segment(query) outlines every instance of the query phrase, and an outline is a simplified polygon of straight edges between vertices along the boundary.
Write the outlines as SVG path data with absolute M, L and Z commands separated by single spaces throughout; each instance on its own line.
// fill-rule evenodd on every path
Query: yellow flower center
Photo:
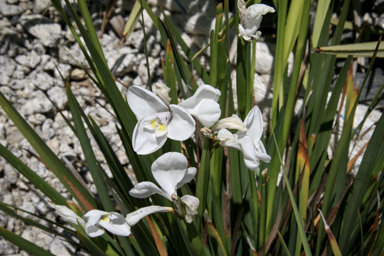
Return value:
M 100 220 L 100 221 L 105 222 L 109 222 L 109 215 L 107 214 L 105 215 L 103 215 Z

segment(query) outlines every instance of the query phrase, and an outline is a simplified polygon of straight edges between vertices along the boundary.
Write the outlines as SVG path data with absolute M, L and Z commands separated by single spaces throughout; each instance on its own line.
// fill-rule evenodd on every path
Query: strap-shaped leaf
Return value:
M 43 179 L 32 170 L 17 157 L 13 155 L 10 151 L 1 144 L 0 145 L 0 155 L 9 163 L 20 173 L 26 178 L 49 198 L 56 204 L 62 205 L 66 205 L 66 199 L 59 193 L 53 188 Z
M 4 96 L 0 91 L 0 104 L 3 109 L 19 130 L 28 141 L 41 158 L 46 165 L 55 175 L 61 182 L 76 200 L 82 205 L 84 210 L 88 209 L 88 210 L 96 207 L 96 202 L 92 195 L 82 185 L 65 165 L 37 134 L 34 130 L 26 121 L 17 111 L 12 105 Z
M 53 256 L 55 255 L 49 252 L 29 241 L 15 234 L 0 226 L 0 236 L 17 246 L 21 248 L 25 251 L 32 255 L 37 255 L 48 256 L 52 255 Z
M 378 44 L 379 44 L 379 40 L 374 42 L 356 43 L 352 44 L 338 45 L 327 46 L 314 48 L 314 49 L 316 53 L 325 54 L 335 55 L 339 58 L 345 58 L 351 55 L 354 57 L 372 57 Z M 384 58 L 384 44 L 380 44 L 378 48 L 377 57 L 382 58 Z
M 114 209 L 113 205 L 110 198 L 107 188 L 98 168 L 96 158 L 92 148 L 83 122 L 81 116 L 78 103 L 71 90 L 69 84 L 67 84 L 66 89 L 67 90 L 68 102 L 77 133 L 77 136 L 80 142 L 88 168 L 89 169 L 96 187 L 102 203 L 106 211 L 113 211 Z

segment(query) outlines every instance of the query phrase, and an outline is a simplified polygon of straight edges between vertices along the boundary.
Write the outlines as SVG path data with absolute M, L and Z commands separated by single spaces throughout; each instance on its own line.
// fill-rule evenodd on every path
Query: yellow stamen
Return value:
M 103 222 L 108 222 L 109 220 L 109 215 L 103 215 L 101 219 L 99 220 Z
M 157 126 L 158 124 L 157 120 L 155 119 L 151 121 L 151 125 L 153 128 Z
M 164 125 L 159 125 L 158 128 L 159 131 L 166 131 L 166 126 Z

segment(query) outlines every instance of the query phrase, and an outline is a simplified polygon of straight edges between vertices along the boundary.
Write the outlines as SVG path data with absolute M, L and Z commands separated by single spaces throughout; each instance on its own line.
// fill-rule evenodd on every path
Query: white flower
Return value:
M 113 212 L 107 212 L 99 210 L 91 210 L 82 217 L 87 221 L 84 227 L 86 232 L 89 237 L 95 237 L 103 235 L 105 231 L 101 228 L 104 228 L 113 234 L 121 236 L 128 236 L 131 234 L 130 227 L 126 222 L 125 218 L 121 214 Z
M 261 140 L 260 141 L 263 131 L 263 122 L 261 112 L 258 106 L 254 106 L 248 114 L 244 122 L 245 126 L 248 130 L 247 132 L 243 132 L 239 131 L 235 134 L 233 134 L 226 129 L 221 129 L 217 135 L 217 139 L 221 141 L 221 145 L 233 148 L 242 151 L 244 157 L 244 161 L 247 168 L 253 171 L 256 171 L 259 165 L 260 160 L 269 163 L 271 158 L 267 153 L 263 144 Z
M 54 207 L 59 215 L 66 221 L 72 223 L 76 225 L 80 224 L 79 223 L 84 226 L 85 225 L 85 221 L 77 215 L 74 211 L 70 210 L 67 206 L 58 205 L 54 205 Z
M 133 149 L 140 155 L 144 155 L 152 153 L 161 148 L 168 138 L 179 141 L 183 141 L 191 137 L 195 130 L 195 122 L 193 118 L 186 110 L 179 106 L 172 104 L 168 106 L 158 97 L 153 93 L 138 86 L 131 86 L 127 93 L 127 100 L 130 107 L 138 119 L 138 122 L 135 127 L 132 138 Z
M 161 188 L 157 187 L 153 182 L 141 182 L 134 186 L 129 192 L 131 196 L 138 198 L 146 198 L 154 194 L 159 194 L 176 204 L 175 199 L 177 196 L 176 190 L 193 179 L 196 174 L 196 168 L 192 167 L 188 168 L 188 162 L 186 158 L 183 154 L 176 152 L 168 152 L 156 159 L 150 168 L 155 179 Z M 185 204 L 192 209 L 195 209 L 196 200 L 198 205 L 198 199 L 192 201 L 189 197 L 194 197 L 192 196 L 188 196 L 185 202 L 182 197 L 182 199 Z M 186 219 L 191 217 L 187 213 Z M 193 202 L 194 205 L 188 205 Z
M 146 207 L 144 207 L 137 210 L 133 212 L 128 214 L 126 217 L 126 221 L 129 226 L 133 226 L 134 225 L 143 218 L 150 214 L 152 214 L 158 212 L 172 212 L 174 211 L 172 207 L 151 206 L 150 206 Z
M 238 116 L 233 114 L 231 117 L 224 118 L 218 121 L 212 128 L 212 130 L 214 133 L 222 129 L 235 129 L 240 131 L 245 132 L 248 130 L 245 125 L 242 121 Z
M 255 4 L 250 6 L 246 9 L 244 0 L 238 0 L 238 7 L 240 19 L 239 30 L 239 36 L 243 37 L 247 41 L 254 39 L 258 39 L 261 35 L 261 31 L 258 31 L 261 22 L 264 15 L 268 13 L 274 13 L 275 9 L 267 5 L 263 4 Z
M 220 117 L 221 113 L 220 105 L 217 103 L 221 94 L 220 90 L 216 89 L 209 85 L 201 85 L 196 91 L 193 96 L 181 102 L 178 106 L 181 106 L 188 111 L 188 112 L 199 120 L 203 126 L 207 127 L 211 127 Z
M 180 198 L 185 203 L 186 207 L 186 216 L 185 216 L 187 223 L 191 223 L 192 222 L 194 217 L 198 214 L 197 209 L 199 205 L 199 199 L 196 197 L 188 195 L 186 195 Z

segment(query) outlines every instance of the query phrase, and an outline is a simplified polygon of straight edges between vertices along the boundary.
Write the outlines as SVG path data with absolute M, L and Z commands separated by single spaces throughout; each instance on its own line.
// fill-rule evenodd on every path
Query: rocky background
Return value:
M 36 131 L 59 157 L 67 160 L 77 169 L 91 191 L 97 193 L 91 176 L 87 170 L 79 142 L 56 109 L 60 109 L 64 115 L 70 118 L 64 83 L 60 75 L 71 84 L 72 89 L 85 113 L 90 115 L 97 121 L 130 176 L 130 165 L 115 129 L 116 120 L 108 111 L 110 107 L 103 96 L 80 67 L 88 68 L 86 61 L 67 26 L 48 0 L 0 0 L 0 90 L 14 105 Z M 144 49 L 144 38 L 141 22 L 137 24 L 135 30 L 127 42 L 120 46 L 120 36 L 125 23 L 134 4 L 134 0 L 118 0 L 108 25 L 100 41 L 109 66 L 114 76 L 119 80 L 118 86 L 123 94 L 131 84 L 149 86 Z M 201 49 L 208 43 L 210 29 L 214 23 L 217 1 L 193 0 L 195 1 L 178 0 L 179 4 L 172 0 L 163 0 L 159 2 L 177 26 L 187 44 L 196 52 Z M 31 184 L 0 157 L 0 201 L 41 216 L 54 221 L 59 219 L 42 193 L 35 189 Z M 69 195 L 56 177 L 30 153 L 34 151 L 0 107 L 0 143 L 5 146 L 64 196 L 70 200 Z M 22 221 L 9 217 L 0 211 L 0 225 L 47 250 L 56 255 L 86 255 L 83 251 L 72 245 L 39 229 L 26 225 Z M 255 82 L 256 103 L 260 105 L 267 125 L 269 117 L 269 108 L 272 98 L 272 88 L 274 46 L 273 39 L 268 42 L 258 42 Z M 144 13 L 146 40 L 151 77 L 151 84 L 162 79 L 161 59 L 165 54 L 160 37 L 148 15 Z M 100 31 L 106 1 L 89 1 L 89 7 L 96 29 Z M 28 254 L 0 237 L 0 255 L 26 255 Z M 384 16 L 374 12 L 369 12 L 366 17 L 373 26 L 384 28 Z M 268 31 L 273 31 L 275 16 L 271 15 L 268 22 L 263 23 L 263 35 L 268 36 Z M 94 140 L 90 139 L 97 158 L 105 170 L 109 170 Z M 374 78 L 374 88 L 380 86 L 383 81 L 382 69 L 378 69 Z M 148 0 L 155 13 L 161 16 L 157 0 Z M 202 64 L 209 70 L 209 57 L 203 54 L 200 58 Z M 21 216 L 33 218 L 48 226 L 47 222 L 20 211 Z M 378 110 L 369 121 L 368 127 L 381 116 Z M 236 47 L 231 47 L 230 59 L 234 60 Z M 375 1 L 373 8 L 382 6 L 381 1 Z M 231 75 L 235 86 L 235 70 Z M 289 62 L 293 63 L 293 55 Z

